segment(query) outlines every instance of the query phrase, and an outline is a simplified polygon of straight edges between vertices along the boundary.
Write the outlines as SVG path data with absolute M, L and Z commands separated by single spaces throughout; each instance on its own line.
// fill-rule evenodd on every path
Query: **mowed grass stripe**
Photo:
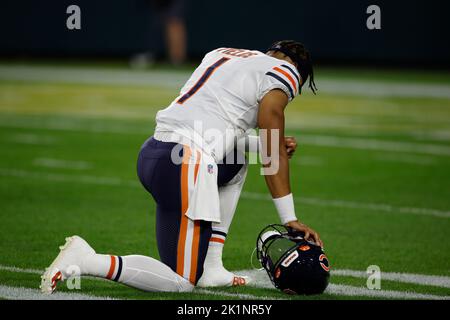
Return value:
M 450 211 L 445 211 L 428 208 L 408 207 L 399 207 L 388 204 L 378 203 L 368 203 L 344 200 L 335 200 L 307 197 L 295 197 L 295 201 L 304 204 L 323 207 L 335 207 L 359 210 L 363 209 L 372 211 L 403 214 L 423 215 L 432 217 L 445 218 L 450 218 Z M 139 188 L 141 187 L 138 181 L 122 179 L 117 177 L 107 177 L 88 175 L 74 175 L 58 173 L 47 173 L 34 171 L 4 168 L 0 168 L 0 175 L 21 178 L 30 178 L 58 182 L 72 182 L 104 186 L 113 186 Z M 267 194 L 252 192 L 243 192 L 241 196 L 243 199 L 254 200 L 260 200 L 271 201 L 271 197 Z
M 450 155 L 450 147 L 442 144 L 384 140 L 372 138 L 339 137 L 328 135 L 321 135 L 306 133 L 302 133 L 299 137 L 299 145 L 309 145 L 323 147 L 351 149 L 354 150 L 368 150 L 383 151 L 395 153 L 420 154 L 449 157 Z M 8 119 L 0 120 L 0 126 L 5 128 L 54 130 L 99 133 L 137 135 L 151 135 L 151 128 L 139 128 L 135 126 L 121 125 L 93 125 L 87 126 L 79 122 L 63 121 L 46 121 L 45 123 L 39 122 Z
M 139 72 L 127 69 L 113 69 L 89 67 L 46 66 L 12 65 L 0 64 L 0 79 L 33 82 L 81 83 L 86 84 L 125 86 L 150 86 L 174 88 L 180 88 L 190 75 L 188 71 L 175 71 L 155 70 Z M 388 83 L 374 79 L 369 80 L 337 78 L 322 77 L 318 81 L 321 92 L 336 94 L 346 94 L 374 97 L 399 96 L 416 97 L 435 97 L 450 98 L 450 86 L 442 83 L 412 83 L 408 81 L 392 81 Z

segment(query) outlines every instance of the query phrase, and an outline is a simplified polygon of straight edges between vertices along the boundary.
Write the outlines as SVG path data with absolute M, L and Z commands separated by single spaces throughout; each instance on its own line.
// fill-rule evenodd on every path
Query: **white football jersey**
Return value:
M 239 138 L 244 135 L 247 130 L 256 128 L 258 106 L 265 94 L 274 89 L 282 89 L 286 94 L 290 101 L 299 93 L 300 75 L 294 66 L 286 61 L 274 58 L 258 51 L 228 48 L 219 48 L 208 53 L 181 90 L 180 95 L 165 109 L 158 112 L 156 116 L 156 124 L 155 137 L 167 137 L 167 133 L 172 133 L 192 140 L 196 137 L 200 137 L 202 143 L 206 144 L 208 152 L 219 162 L 234 146 L 234 139 Z M 172 139 L 174 143 L 181 140 Z

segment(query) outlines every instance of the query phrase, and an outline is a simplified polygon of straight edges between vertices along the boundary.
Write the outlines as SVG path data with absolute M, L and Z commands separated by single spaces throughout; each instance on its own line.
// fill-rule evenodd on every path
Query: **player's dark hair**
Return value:
M 314 76 L 311 57 L 310 52 L 306 49 L 302 43 L 292 40 L 283 40 L 273 43 L 267 51 L 277 51 L 282 53 L 289 57 L 293 62 L 297 64 L 297 69 L 303 81 L 303 85 L 309 77 L 309 87 L 315 95 L 317 88 L 314 82 Z

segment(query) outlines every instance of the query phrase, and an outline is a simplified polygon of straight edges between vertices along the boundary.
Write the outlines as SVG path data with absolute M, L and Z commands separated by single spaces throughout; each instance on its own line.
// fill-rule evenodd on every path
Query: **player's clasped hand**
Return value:
M 285 136 L 285 144 L 289 159 L 291 159 L 291 158 L 295 152 L 295 151 L 297 147 L 297 142 L 294 136 Z
M 319 234 L 317 232 L 306 225 L 298 221 L 291 221 L 286 224 L 287 226 L 299 231 L 304 232 L 304 239 L 308 241 L 311 241 L 323 248 L 323 246 L 324 246 Z

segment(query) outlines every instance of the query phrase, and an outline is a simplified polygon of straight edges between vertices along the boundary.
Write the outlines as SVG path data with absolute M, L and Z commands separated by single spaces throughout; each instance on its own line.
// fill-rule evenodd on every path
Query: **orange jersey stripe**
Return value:
M 224 239 L 219 238 L 215 237 L 211 237 L 210 240 L 212 242 L 216 242 L 224 244 L 225 240 L 224 242 Z
M 198 254 L 200 238 L 200 221 L 194 221 L 194 231 L 192 247 L 191 256 L 191 268 L 190 277 L 189 279 L 192 284 L 195 284 L 197 270 L 198 258 Z M 194 171 L 194 184 L 196 181 L 197 177 L 199 168 L 200 158 L 201 155 L 199 151 L 196 152 L 197 158 Z
M 200 237 L 200 221 L 195 221 L 194 224 L 194 231 L 192 247 L 191 258 L 191 266 L 190 275 L 189 279 L 192 284 L 195 284 L 197 269 L 198 260 L 198 256 Z
M 199 167 L 200 159 L 201 155 L 199 151 L 197 151 L 197 158 L 195 166 L 194 175 L 194 183 L 196 183 Z
M 108 273 L 106 277 L 107 279 L 111 279 L 114 273 L 115 269 L 115 258 L 114 256 L 110 256 L 111 260 L 110 268 Z
M 296 81 L 295 83 L 295 81 L 289 73 L 277 67 L 274 67 L 273 69 L 281 73 L 287 77 L 293 86 L 295 91 L 297 91 Z
M 181 222 L 179 234 L 177 253 L 177 273 L 182 276 L 184 272 L 184 263 L 185 247 L 187 231 L 188 220 L 185 214 L 188 208 L 188 178 L 189 160 L 191 155 L 191 151 L 189 147 L 184 146 L 183 155 L 183 160 L 181 170 Z

